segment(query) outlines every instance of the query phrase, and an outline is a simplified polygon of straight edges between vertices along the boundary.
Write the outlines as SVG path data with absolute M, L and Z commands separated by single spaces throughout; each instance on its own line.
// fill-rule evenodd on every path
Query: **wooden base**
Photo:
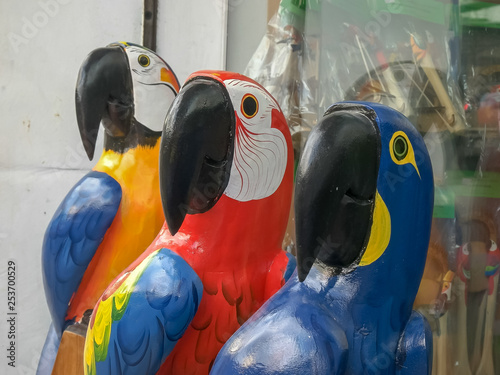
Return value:
M 86 331 L 87 325 L 75 324 L 64 331 L 54 365 L 52 375 L 84 375 L 84 368 L 83 357 Z

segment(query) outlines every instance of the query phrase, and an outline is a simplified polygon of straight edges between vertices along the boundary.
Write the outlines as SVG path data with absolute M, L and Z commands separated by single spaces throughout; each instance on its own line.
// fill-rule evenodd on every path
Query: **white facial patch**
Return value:
M 134 117 L 143 125 L 154 131 L 161 131 L 168 110 L 176 95 L 176 90 L 172 84 L 161 80 L 162 76 L 162 69 L 168 69 L 168 66 L 155 54 L 138 46 L 128 45 L 125 49 L 129 62 L 133 82 L 135 113 Z
M 280 109 L 275 100 L 258 86 L 249 82 L 233 79 L 223 81 L 229 93 L 236 115 L 241 122 L 241 126 L 237 125 L 235 137 L 234 153 L 229 182 L 225 192 L 228 197 L 242 202 L 266 198 L 273 194 L 280 185 L 286 169 L 288 152 L 285 138 L 282 132 L 275 128 L 271 128 L 272 122 L 272 109 Z M 251 107 L 250 113 L 246 113 L 242 102 L 250 95 L 258 103 Z

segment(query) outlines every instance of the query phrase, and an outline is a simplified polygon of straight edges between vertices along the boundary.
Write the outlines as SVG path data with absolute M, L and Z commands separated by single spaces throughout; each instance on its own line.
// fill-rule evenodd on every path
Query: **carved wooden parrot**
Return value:
M 423 140 L 407 119 L 394 110 L 379 104 L 365 103 L 342 103 L 330 107 L 310 135 L 298 167 L 295 199 L 297 247 L 297 271 L 283 287 L 227 341 L 215 361 L 211 374 L 411 374 L 430 374 L 432 358 L 432 336 L 425 318 L 411 309 L 424 268 L 429 239 L 433 204 L 433 181 L 430 160 Z
M 98 303 L 90 321 L 85 347 L 85 374 L 207 374 L 219 350 L 232 333 L 284 284 L 285 278 L 291 275 L 296 263 L 280 248 L 286 227 L 292 194 L 293 172 L 293 152 L 290 133 L 283 115 L 276 101 L 257 83 L 235 72 L 201 71 L 190 76 L 175 100 L 167 116 L 163 132 L 160 156 L 160 184 L 166 223 L 154 242 L 108 289 Z
M 91 310 L 110 282 L 144 251 L 158 233 L 164 220 L 159 189 L 158 164 L 161 129 L 167 112 L 179 89 L 178 81 L 167 63 L 153 52 L 143 47 L 129 43 L 120 42 L 92 51 L 87 57 L 80 70 L 76 88 L 76 107 L 78 124 L 82 141 L 89 158 L 93 158 L 97 135 L 101 122 L 104 128 L 104 150 L 96 166 L 73 187 L 56 211 L 46 231 L 42 251 L 43 276 L 46 298 L 52 318 L 52 323 L 45 349 L 57 347 L 62 334 L 67 326 L 81 321 L 85 312 Z M 43 350 L 38 373 L 50 373 L 55 358 Z

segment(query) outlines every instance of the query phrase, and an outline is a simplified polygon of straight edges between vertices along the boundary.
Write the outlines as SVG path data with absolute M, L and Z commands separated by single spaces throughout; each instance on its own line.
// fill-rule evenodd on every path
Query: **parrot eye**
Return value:
M 147 55 L 143 54 L 142 54 L 138 57 L 138 61 L 141 66 L 146 67 L 150 65 L 150 59 Z
M 250 94 L 246 94 L 243 98 L 241 104 L 241 111 L 244 116 L 249 119 L 254 117 L 257 113 L 259 107 L 258 102 L 254 95 Z
M 394 141 L 393 146 L 393 150 L 395 158 L 399 161 L 403 160 L 406 156 L 408 153 L 408 145 L 406 139 L 402 136 L 397 136 Z
M 491 245 L 489 251 L 492 252 L 496 251 L 497 249 L 497 245 L 495 241 L 491 240 Z
M 402 131 L 398 131 L 393 134 L 392 138 L 389 143 L 390 155 L 394 163 L 398 165 L 412 164 L 420 178 L 420 173 L 418 167 L 416 163 L 414 150 L 412 145 L 407 135 Z
M 462 252 L 465 256 L 469 256 L 470 252 L 469 251 L 469 245 L 467 242 L 462 248 Z

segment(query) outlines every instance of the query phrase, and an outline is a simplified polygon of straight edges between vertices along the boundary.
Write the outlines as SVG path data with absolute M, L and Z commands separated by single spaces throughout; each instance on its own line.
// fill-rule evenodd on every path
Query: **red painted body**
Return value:
M 183 257 L 195 271 L 202 281 L 204 286 L 203 295 L 199 308 L 188 329 L 167 358 L 158 373 L 163 374 L 208 374 L 218 352 L 231 335 L 271 296 L 285 283 L 283 277 L 288 259 L 281 246 L 287 224 L 292 196 L 293 178 L 293 151 L 290 133 L 281 110 L 272 109 L 272 127 L 278 129 L 283 133 L 287 147 L 286 170 L 280 185 L 275 192 L 266 198 L 244 202 L 235 200 L 223 194 L 212 209 L 202 214 L 187 215 L 177 234 L 173 237 L 165 224 L 155 240 L 144 253 L 126 269 L 123 273 L 134 269 L 150 254 L 160 248 L 168 248 Z M 233 78 L 255 83 L 247 78 L 238 74 L 222 72 L 203 72 L 195 75 L 206 75 L 221 81 Z M 236 115 L 236 133 L 242 124 Z

